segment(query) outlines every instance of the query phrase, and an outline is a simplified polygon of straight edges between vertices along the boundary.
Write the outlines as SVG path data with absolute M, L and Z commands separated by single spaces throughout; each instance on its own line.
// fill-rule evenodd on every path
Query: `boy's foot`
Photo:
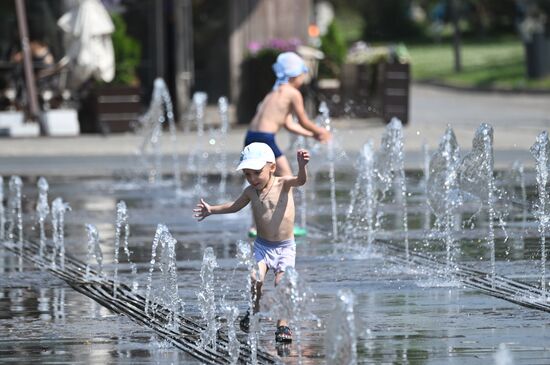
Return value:
M 275 334 L 275 338 L 276 342 L 284 343 L 288 343 L 292 342 L 292 333 L 291 329 L 287 326 L 278 326 L 276 331 Z
M 240 329 L 244 332 L 249 332 L 250 324 L 250 315 L 248 311 L 246 313 L 240 321 L 239 323 Z
M 290 355 L 291 351 L 291 344 L 287 343 L 282 343 L 280 342 L 276 344 L 277 355 L 281 357 L 286 357 Z

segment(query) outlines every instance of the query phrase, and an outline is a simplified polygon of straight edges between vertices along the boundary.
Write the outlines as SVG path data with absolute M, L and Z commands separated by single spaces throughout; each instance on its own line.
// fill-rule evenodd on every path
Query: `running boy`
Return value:
M 292 175 L 290 164 L 275 142 L 275 135 L 283 126 L 291 132 L 304 136 L 313 137 L 322 142 L 329 140 L 332 136 L 325 128 L 318 126 L 309 119 L 305 112 L 303 98 L 299 90 L 304 82 L 305 74 L 309 71 L 302 58 L 293 52 L 284 52 L 277 57 L 277 61 L 272 65 L 277 78 L 272 91 L 268 93 L 258 107 L 257 111 L 250 124 L 245 140 L 245 146 L 255 142 L 263 142 L 270 146 L 274 153 L 276 160 L 276 175 L 281 176 Z M 299 124 L 295 124 L 292 117 L 293 113 L 297 117 Z
M 309 152 L 305 150 L 297 150 L 297 159 L 299 171 L 297 176 L 275 176 L 276 165 L 274 153 L 267 144 L 255 142 L 245 147 L 241 154 L 241 158 L 237 170 L 242 170 L 250 185 L 246 187 L 240 197 L 234 201 L 219 205 L 210 205 L 201 199 L 194 210 L 194 216 L 200 221 L 212 214 L 224 214 L 237 212 L 251 202 L 254 219 L 256 223 L 258 235 L 254 242 L 254 256 L 259 268 L 259 277 L 252 277 L 252 292 L 255 299 L 254 308 L 254 313 L 258 312 L 262 286 L 266 274 L 269 269 L 273 270 L 275 274 L 275 285 L 279 284 L 287 267 L 294 267 L 296 249 L 293 231 L 294 227 L 295 211 L 292 188 L 304 185 L 307 179 L 306 166 L 310 158 Z M 276 342 L 292 342 L 292 333 L 285 318 L 277 320 Z M 241 328 L 247 331 L 249 318 L 247 314 L 241 322 Z

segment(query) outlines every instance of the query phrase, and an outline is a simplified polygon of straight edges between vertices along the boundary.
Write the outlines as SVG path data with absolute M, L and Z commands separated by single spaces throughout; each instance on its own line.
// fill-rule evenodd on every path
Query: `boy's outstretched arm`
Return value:
M 250 200 L 248 196 L 243 192 L 239 198 L 233 202 L 230 202 L 219 205 L 210 205 L 201 198 L 200 202 L 196 206 L 193 210 L 195 218 L 198 218 L 198 221 L 202 221 L 208 216 L 214 214 L 224 214 L 237 212 L 243 208 L 248 204 Z
M 296 134 L 307 137 L 314 137 L 314 133 L 309 130 L 304 128 L 299 123 L 295 123 L 292 114 L 290 114 L 286 117 L 284 127 L 289 131 Z
M 301 126 L 306 129 L 312 132 L 314 138 L 322 142 L 325 142 L 331 139 L 331 133 L 324 128 L 317 125 L 308 118 L 304 108 L 303 98 L 300 92 L 298 90 L 291 96 L 292 107 Z
M 308 151 L 304 149 L 297 150 L 297 156 L 298 168 L 299 168 L 297 176 L 290 176 L 286 177 L 285 182 L 287 186 L 296 187 L 301 186 L 305 184 L 307 180 L 307 175 L 306 166 L 310 159 L 310 155 Z

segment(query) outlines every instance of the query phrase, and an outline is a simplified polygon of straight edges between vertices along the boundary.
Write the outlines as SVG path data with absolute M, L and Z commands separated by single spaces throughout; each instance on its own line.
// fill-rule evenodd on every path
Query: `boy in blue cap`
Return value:
M 244 145 L 246 146 L 254 142 L 260 142 L 268 144 L 275 154 L 276 162 L 276 176 L 287 176 L 292 175 L 290 164 L 275 142 L 275 134 L 283 127 L 292 132 L 302 136 L 313 137 L 322 142 L 329 140 L 332 136 L 325 128 L 318 126 L 309 119 L 305 112 L 303 98 L 299 90 L 303 83 L 308 69 L 302 58 L 293 52 L 284 52 L 277 57 L 277 61 L 273 65 L 273 69 L 277 78 L 272 91 L 268 93 L 259 105 L 256 113 L 251 122 L 246 136 Z M 297 117 L 299 124 L 295 124 L 292 117 L 293 113 Z

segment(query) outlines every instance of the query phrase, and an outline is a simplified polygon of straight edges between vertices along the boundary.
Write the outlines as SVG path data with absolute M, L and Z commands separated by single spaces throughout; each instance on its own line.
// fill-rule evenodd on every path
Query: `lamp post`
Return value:
M 453 40 L 454 62 L 454 68 L 457 73 L 462 72 L 461 51 L 461 42 L 459 20 L 460 16 L 459 9 L 459 5 L 457 0 L 450 0 L 449 5 L 450 5 L 450 9 L 453 28 Z
M 20 36 L 22 53 L 23 55 L 23 63 L 27 94 L 29 111 L 29 119 L 40 122 L 42 133 L 45 134 L 45 127 L 40 120 L 38 100 L 37 97 L 35 80 L 33 70 L 32 58 L 29 39 L 26 12 L 24 0 L 15 0 L 18 28 Z

